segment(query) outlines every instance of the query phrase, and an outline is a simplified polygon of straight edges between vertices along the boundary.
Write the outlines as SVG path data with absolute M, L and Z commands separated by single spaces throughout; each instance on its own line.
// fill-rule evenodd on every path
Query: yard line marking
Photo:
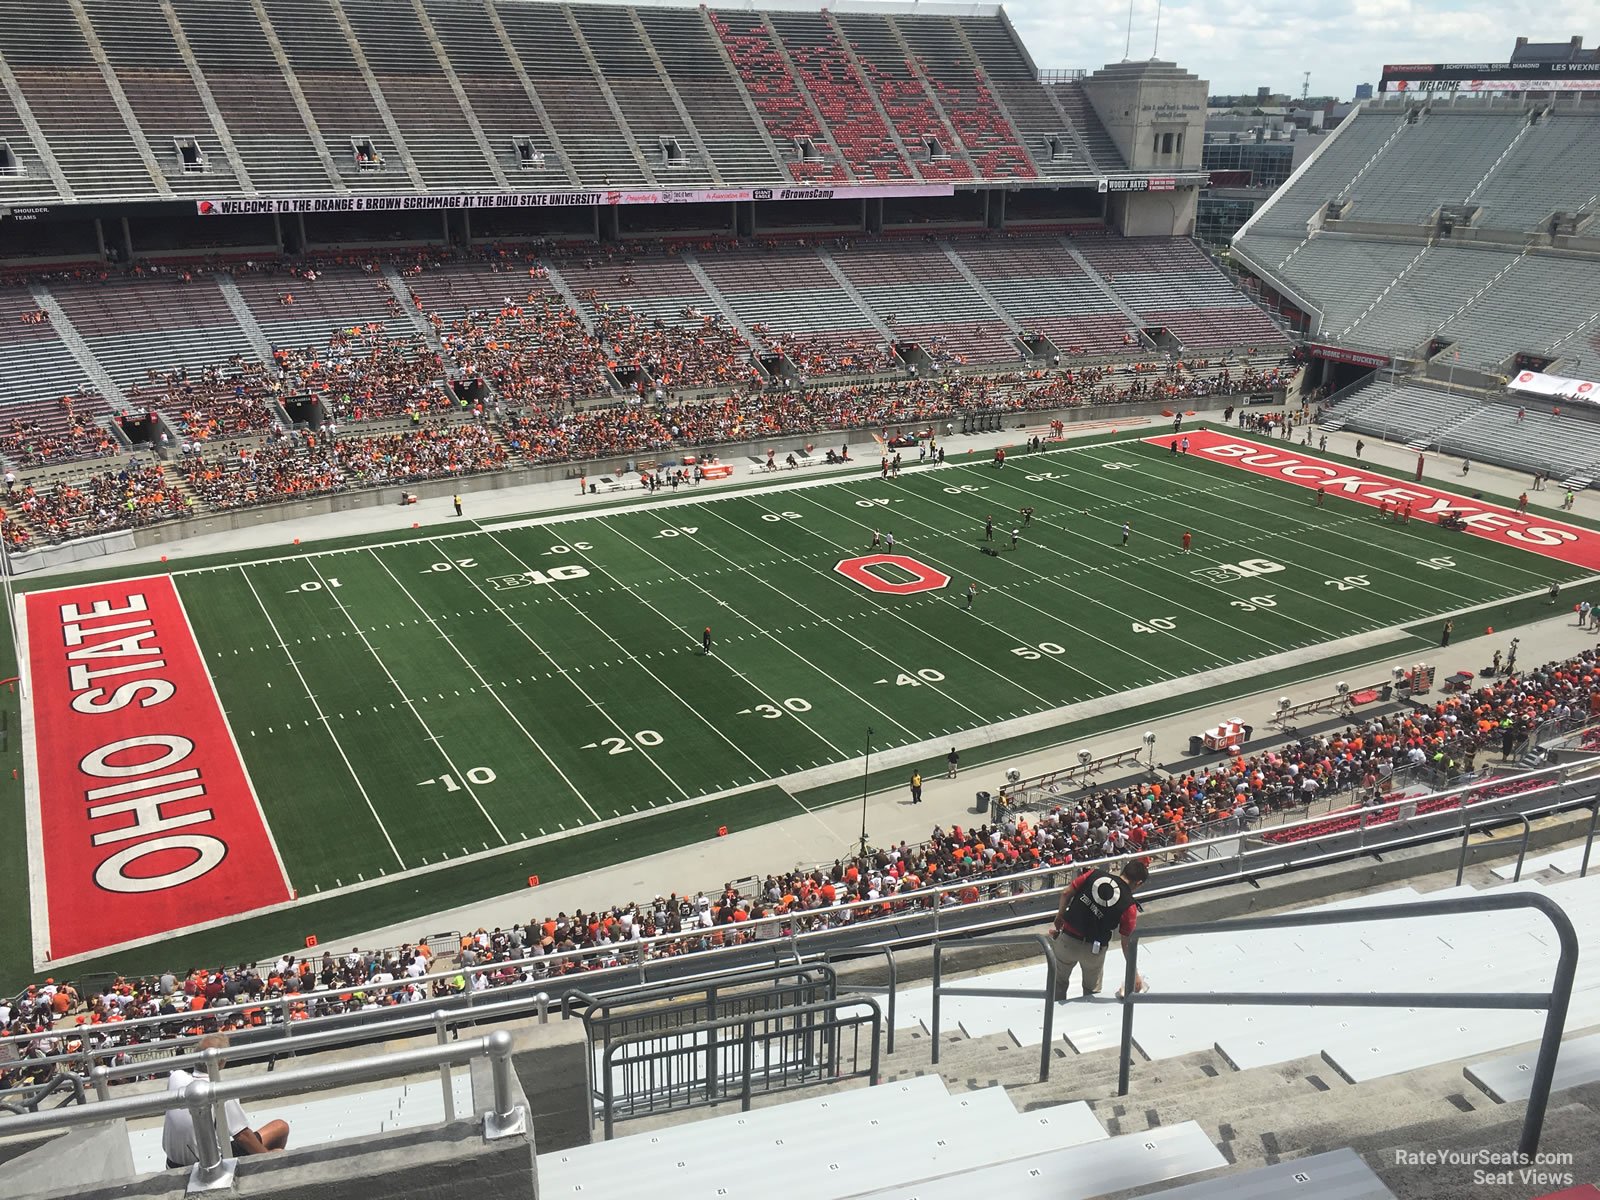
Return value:
M 788 602 L 797 605 L 818 618 L 820 624 L 826 624 L 837 632 L 844 633 L 848 638 L 891 665 L 896 665 L 870 645 L 839 627 L 835 619 L 826 617 L 811 609 L 802 602 L 794 599 L 758 574 L 750 574 L 749 578 L 758 582 L 768 589 L 776 592 Z M 827 678 L 826 674 L 819 667 L 805 659 L 791 647 L 785 646 L 759 625 L 730 605 L 726 605 L 729 612 L 745 622 L 781 646 L 795 657 L 799 658 L 815 671 Z M 881 716 L 887 721 L 908 733 L 912 732 L 910 729 L 884 710 L 878 708 L 842 683 L 836 680 L 831 680 Z M 739 564 L 704 541 L 696 540 L 694 544 L 704 550 L 708 551 L 739 569 Z M 616 532 L 616 526 L 606 526 Z M 617 531 L 626 540 L 633 541 Z M 968 708 L 969 713 L 974 711 Z M 708 596 L 712 593 L 706 592 Z
M 610 526 L 610 531 L 668 569 L 678 574 L 698 591 L 710 598 L 717 598 L 701 585 L 692 581 L 689 576 L 677 571 L 668 563 L 661 559 L 646 547 L 639 544 L 615 526 Z M 762 630 L 763 634 L 774 644 L 783 648 L 813 671 L 827 678 L 826 674 L 787 644 L 774 637 L 769 631 Z M 758 685 L 743 672 L 726 661 L 719 658 L 719 664 L 727 667 L 773 704 L 778 703 L 774 695 Z M 829 739 L 814 728 L 799 714 L 791 713 L 795 720 L 812 733 L 837 754 L 846 757 L 850 757 Z M 753 628 L 760 629 L 756 623 L 730 605 L 728 610 Z M 863 703 L 868 703 L 847 686 L 839 682 L 838 686 Z M 670 620 L 653 605 L 649 606 L 672 625 Z
M 1120 552 L 1122 563 L 1150 563 L 1157 569 L 1180 579 L 1189 588 L 1203 588 L 1220 596 L 1233 596 L 1225 587 L 1161 564 L 1155 556 L 1141 557 L 1128 550 L 1099 541 L 1063 522 L 1058 528 L 1079 540 Z M 1312 603 L 1337 609 L 1358 622 L 1367 621 L 1367 617 L 1319 594 L 1304 591 L 1288 583 L 1279 582 L 1275 577 L 1274 584 L 1279 590 L 1290 592 Z M 1115 502 L 1104 494 L 1068 480 L 1055 480 L 1049 482 L 1103 501 Z M 1328 639 L 1329 631 L 1279 609 L 1279 613 L 1286 620 L 1301 626 L 1323 640 Z M 1015 483 L 1001 482 L 1003 486 L 1016 493 L 1035 500 L 1047 499 L 1043 494 Z M 1252 641 L 1265 641 L 1264 637 L 1207 615 L 1208 619 L 1243 634 Z M 1119 580 L 1165 602 L 1170 600 L 1160 593 L 1141 586 L 1123 576 L 1116 576 Z M 1217 544 L 1235 547 L 1250 554 L 1250 544 L 1221 536 Z M 1091 515 L 1091 519 L 1115 529 L 1122 523 L 1116 519 Z M 1050 553 L 1070 561 L 1070 556 L 1044 542 L 1034 542 Z M 1309 571 L 1300 562 L 1292 561 L 1287 564 Z M 977 469 L 963 466 L 964 471 Z M 1171 495 L 1164 495 L 1163 499 L 1171 499 Z
M 329 589 L 316 564 L 312 562 L 308 564 L 336 606 L 357 631 L 361 641 L 384 673 L 397 694 L 406 702 L 409 710 L 418 721 L 427 737 L 434 745 L 451 770 L 461 782 L 462 789 L 468 794 L 503 843 L 507 841 L 504 835 L 477 797 L 471 782 L 457 766 L 441 740 L 435 735 L 425 719 L 412 703 L 381 657 L 364 634 L 360 632 L 360 627 L 337 593 L 337 589 Z
M 1407 552 L 1369 541 L 1362 535 L 1345 532 L 1345 525 L 1381 524 L 1378 510 L 1363 510 L 1360 517 L 1345 518 L 1342 512 L 1337 520 L 1322 524 L 1279 513 L 1301 528 L 1322 530 L 1341 538 L 1355 541 L 1385 555 L 1402 556 Z M 1413 574 L 1374 565 L 1369 561 L 1329 552 L 1331 556 L 1359 564 L 1364 570 L 1381 572 L 1450 596 L 1454 600 L 1470 604 L 1475 602 L 1431 581 L 1451 578 L 1448 571 Z M 1446 547 L 1452 557 L 1477 559 L 1496 573 L 1514 571 L 1534 579 L 1549 581 L 1548 572 L 1507 564 L 1477 553 L 1470 548 L 1473 539 L 1462 539 Z M 1405 532 L 1410 526 L 1392 522 L 1382 527 L 1418 542 L 1436 554 L 1441 551 L 1441 545 L 1419 532 L 1430 525 L 1419 519 L 1417 532 Z M 1240 506 L 1243 502 L 1226 495 L 1219 495 L 1224 502 Z M 1403 481 L 1396 480 L 1396 486 L 1403 486 Z M 1407 566 L 1417 565 L 1413 559 Z M 1278 532 L 1277 537 L 1289 536 Z
M 752 766 L 764 771 L 762 766 L 731 738 L 689 703 L 679 690 L 664 686 L 655 674 L 635 655 L 563 593 L 556 592 L 568 605 L 570 609 L 588 623 L 628 659 L 646 674 L 657 686 L 679 701 L 682 706 L 721 738 Z M 531 570 L 530 565 L 500 540 L 495 533 L 489 532 L 487 536 L 505 553 L 511 557 L 526 570 Z M 640 601 L 661 615 L 650 603 L 639 596 Z
M 280 637 L 278 629 L 243 564 L 238 569 L 247 586 L 256 600 L 273 634 L 279 641 L 289 662 L 313 706 L 321 723 L 350 773 L 351 777 L 401 868 L 406 869 L 405 864 L 352 763 L 331 727 L 323 710 L 285 644 Z
M 372 558 L 423 615 L 472 673 L 480 682 L 484 682 L 483 676 L 451 638 L 440 629 L 426 610 L 377 553 L 375 548 L 368 551 Z M 561 778 L 585 806 L 594 811 L 581 791 L 561 769 L 511 709 L 505 704 L 504 700 L 490 689 L 490 694 Z M 461 781 L 463 788 L 467 790 L 504 843 L 508 840 L 501 832 L 498 826 L 483 808 L 472 791 L 470 781 L 452 765 L 452 769 Z M 464 577 L 468 577 L 465 572 L 460 572 Z
M 1046 702 L 1046 698 L 1023 686 L 994 668 L 961 650 L 951 642 L 936 638 L 941 647 L 966 659 L 984 671 L 1001 679 L 1012 689 L 1023 692 L 1042 702 Z M 852 593 L 862 590 L 837 573 L 823 570 L 799 558 L 793 560 L 813 573 L 852 591 Z M 919 628 L 886 603 L 875 599 L 868 592 L 868 597 L 874 609 L 915 630 L 924 637 L 932 636 Z M 955 699 L 949 693 L 935 683 L 925 681 L 923 685 L 948 699 Z M 766 542 L 765 538 L 756 533 L 723 518 L 718 514 L 719 518 L 739 530 Z M 803 529 L 810 535 L 826 542 L 825 536 L 802 525 Z M 977 718 L 984 719 L 982 714 L 963 704 L 959 705 Z M 753 497 L 746 498 L 762 511 L 766 512 L 771 510 L 766 509 Z M 853 552 L 847 549 L 840 552 L 847 556 Z M 885 658 L 900 671 L 900 666 Z M 774 549 L 782 549 L 774 545 Z
M 634 740 L 627 733 L 605 709 L 595 704 L 595 698 L 584 690 L 584 686 L 572 677 L 570 672 L 551 656 L 549 651 L 534 640 L 533 636 L 506 609 L 499 601 L 483 589 L 482 584 L 478 584 L 477 579 L 472 578 L 472 574 L 467 571 L 458 571 L 459 576 L 471 584 L 484 599 L 489 601 L 491 607 L 495 611 L 503 616 L 513 629 L 517 630 L 518 634 L 522 634 L 523 640 L 539 652 L 544 659 L 549 662 L 550 666 L 555 667 L 555 674 L 560 675 L 569 683 L 578 689 L 578 693 L 591 704 L 600 709 L 600 715 L 606 718 L 606 722 L 610 722 L 611 728 L 617 731 L 630 746 L 634 746 Z M 651 757 L 650 750 L 646 750 L 644 746 L 635 746 L 639 753 L 645 756 L 645 762 L 647 762 L 661 773 L 661 778 L 664 779 L 678 790 L 678 794 L 687 800 L 690 796 L 683 787 L 663 766 Z M 575 786 L 571 780 L 566 778 L 566 774 L 561 771 L 557 768 L 558 773 L 562 774 L 562 778 L 567 780 L 565 785 L 577 792 L 582 801 L 582 805 L 594 815 L 595 821 L 599 821 L 603 817 L 594 811 L 594 807 L 586 800 L 582 800 L 582 792 L 578 792 L 578 787 Z M 434 538 L 425 538 L 418 541 L 434 542 L 438 540 Z M 419 610 L 426 614 L 427 610 L 418 605 Z M 539 754 L 544 754 L 544 747 L 539 747 Z M 548 671 L 546 673 L 545 678 L 552 678 Z M 440 637 L 443 637 L 443 630 L 440 630 Z M 538 746 L 538 742 L 534 742 L 534 746 Z M 390 570 L 385 565 L 384 570 Z M 373 554 L 374 559 L 379 555 Z M 517 562 L 522 562 L 519 557 Z M 456 653 L 462 653 L 456 649 Z M 549 761 L 549 755 L 545 756 Z M 550 763 L 553 767 L 556 763 Z M 417 603 L 414 599 L 412 603 Z M 382 563 L 381 559 L 378 563 Z M 526 566 L 525 562 L 522 566 Z
M 1165 675 L 1157 664 L 1145 659 L 1122 646 L 1105 639 L 1021 598 L 1010 588 L 990 589 L 999 591 L 1016 603 L 1020 604 L 1073 631 L 1082 637 L 1099 642 L 1119 654 L 1132 658 Z M 1106 690 L 1117 690 L 1114 685 L 1098 678 L 1069 661 L 1065 656 L 1051 655 L 1048 660 L 1066 666 L 1075 674 L 1096 684 Z M 1086 601 L 1119 616 L 1124 615 L 1113 606 L 1058 583 L 1057 586 Z M 837 513 L 816 501 L 805 498 L 831 515 L 838 516 L 864 529 L 872 527 L 852 517 L 846 512 Z M 979 616 L 981 623 L 1008 637 L 1015 636 L 994 622 Z M 908 519 L 936 533 L 942 532 L 927 523 L 907 514 L 905 510 L 898 510 Z M 1048 579 L 1044 574 L 1016 562 L 1016 566 L 1039 579 Z M 932 565 L 936 565 L 940 559 L 928 554 L 919 546 L 917 553 Z M 1174 640 L 1181 641 L 1204 653 L 1203 649 L 1174 634 Z M 1032 644 L 1032 640 L 1026 637 L 1016 639 L 1026 646 Z M 1043 697 L 1035 695 L 1035 699 L 1047 702 Z

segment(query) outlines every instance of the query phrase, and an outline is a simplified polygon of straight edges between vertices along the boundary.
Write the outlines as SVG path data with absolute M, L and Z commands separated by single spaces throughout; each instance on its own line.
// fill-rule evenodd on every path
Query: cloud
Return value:
M 1356 0 L 1323 10 L 1296 0 L 1188 0 L 1160 4 L 1158 48 L 1156 44 L 1157 0 L 1134 0 L 1130 58 L 1145 59 L 1155 52 L 1209 81 L 1211 93 L 1252 93 L 1261 85 L 1278 92 L 1299 93 L 1303 72 L 1311 71 L 1311 94 L 1350 97 L 1357 82 L 1377 82 L 1385 62 L 1481 62 L 1506 60 L 1519 33 L 1535 41 L 1564 42 L 1575 33 L 1593 28 L 1597 0 L 1368 0 Z M 1128 8 L 1088 14 L 1054 0 L 1008 0 L 1005 8 L 1039 67 L 1078 67 L 1092 69 L 1124 58 L 1128 42 Z

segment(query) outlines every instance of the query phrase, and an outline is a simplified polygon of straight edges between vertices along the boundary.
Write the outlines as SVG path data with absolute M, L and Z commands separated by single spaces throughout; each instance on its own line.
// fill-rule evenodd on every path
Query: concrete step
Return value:
M 1497 1200 L 1535 1200 L 1568 1187 L 1600 1178 L 1600 1116 L 1586 1104 L 1568 1104 L 1547 1111 L 1540 1149 L 1554 1160 L 1527 1165 L 1482 1163 L 1480 1156 L 1487 1152 L 1503 1155 L 1515 1149 L 1522 1124 L 1521 1115 L 1500 1107 L 1433 1126 L 1416 1126 L 1392 1131 L 1388 1136 L 1353 1140 L 1349 1144 L 1361 1154 L 1396 1195 L 1407 1200 L 1454 1200 L 1473 1195 L 1493 1196 Z M 1472 1119 L 1496 1115 L 1498 1120 Z

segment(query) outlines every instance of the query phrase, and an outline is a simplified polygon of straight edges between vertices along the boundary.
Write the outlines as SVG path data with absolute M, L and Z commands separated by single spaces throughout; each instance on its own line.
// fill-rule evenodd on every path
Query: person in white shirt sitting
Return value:
M 237 1100 L 227 1100 L 224 1107 L 229 1143 L 223 1150 L 224 1156 L 240 1157 L 284 1150 L 288 1142 L 289 1128 L 286 1122 L 274 1119 L 256 1130 Z M 200 1162 L 200 1152 L 190 1112 L 185 1106 L 167 1110 L 163 1125 L 162 1142 L 168 1168 L 189 1167 Z M 169 1073 L 167 1088 L 168 1092 L 180 1092 L 197 1078 L 189 1072 L 179 1069 Z M 197 1050 L 225 1049 L 228 1043 L 224 1035 L 208 1035 L 198 1043 Z

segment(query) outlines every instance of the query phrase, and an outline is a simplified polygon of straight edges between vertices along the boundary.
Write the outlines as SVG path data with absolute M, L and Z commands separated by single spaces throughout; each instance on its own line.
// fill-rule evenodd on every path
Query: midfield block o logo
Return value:
M 945 588 L 950 582 L 949 576 L 909 556 L 900 554 L 873 554 L 844 560 L 837 564 L 835 570 L 868 590 L 882 594 L 904 595 Z M 895 580 L 890 577 L 902 573 L 912 578 Z

